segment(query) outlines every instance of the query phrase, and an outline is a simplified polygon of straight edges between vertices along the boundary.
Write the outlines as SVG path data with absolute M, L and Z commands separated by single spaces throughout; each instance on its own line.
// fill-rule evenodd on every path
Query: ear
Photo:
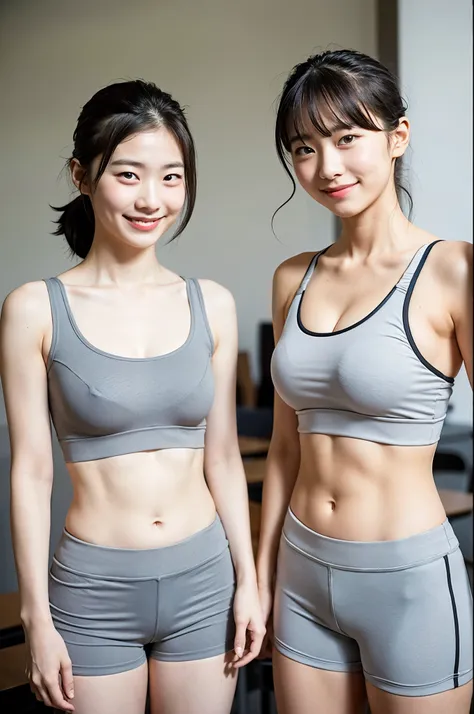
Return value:
M 87 177 L 87 173 L 78 160 L 73 158 L 70 163 L 71 177 L 74 184 L 79 191 L 83 194 L 90 196 L 90 189 Z
M 410 123 L 407 117 L 402 117 L 399 121 L 398 127 L 391 133 L 391 148 L 392 158 L 397 158 L 403 156 L 408 146 L 410 138 Z

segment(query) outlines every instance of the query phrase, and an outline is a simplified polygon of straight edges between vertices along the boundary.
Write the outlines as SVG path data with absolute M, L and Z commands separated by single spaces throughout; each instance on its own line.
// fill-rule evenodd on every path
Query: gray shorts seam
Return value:
M 101 638 L 101 641 L 97 642 L 77 642 L 69 640 L 63 637 L 64 642 L 68 645 L 79 648 L 83 647 L 86 648 L 103 647 L 101 648 L 113 646 L 123 649 L 129 648 L 134 649 L 143 649 L 143 645 L 140 643 L 129 643 L 116 640 L 105 639 Z M 65 630 L 61 629 L 61 637 L 63 632 L 68 632 L 71 634 L 76 634 L 69 630 Z
M 157 638 L 159 626 L 159 620 L 160 602 L 159 583 L 157 579 L 156 584 L 156 594 L 155 617 L 155 621 L 153 634 L 153 638 L 151 642 L 155 641 Z
M 338 630 L 342 635 L 347 636 L 345 632 L 343 632 L 338 622 L 334 604 L 333 593 L 333 577 L 331 567 L 327 566 L 328 576 L 328 588 L 330 599 L 331 610 L 335 624 Z
M 364 674 L 368 679 L 372 679 L 395 687 L 399 687 L 405 689 L 412 689 L 436 686 L 438 685 L 454 679 L 455 675 L 453 673 L 445 677 L 435 681 L 419 684 L 406 684 L 394 681 L 374 675 L 363 669 Z M 461 678 L 471 673 L 474 669 L 470 668 L 457 674 Z
M 339 668 L 347 668 L 343 671 L 352 671 L 356 670 L 359 671 L 363 669 L 360 661 L 350 662 L 338 661 L 315 657 L 311 655 L 307 655 L 284 643 L 275 636 L 274 640 L 276 648 L 280 651 L 285 650 L 292 653 L 299 658 L 299 661 L 310 661 L 336 667 L 335 671 L 339 671 Z
M 124 672 L 134 668 L 146 662 L 146 656 L 142 648 L 141 654 L 138 658 L 124 662 L 111 665 L 77 665 L 73 664 L 73 668 L 74 672 L 77 676 L 81 676 L 80 670 L 93 671 L 97 671 L 99 676 L 103 674 Z
M 367 572 L 383 573 L 388 572 L 394 572 L 412 569 L 434 562 L 441 559 L 446 555 L 450 555 L 456 551 L 460 546 L 457 544 L 445 553 L 436 555 L 422 560 L 411 563 L 409 565 L 397 566 L 389 568 L 355 568 L 332 563 L 322 560 L 300 548 L 290 541 L 284 532 L 282 533 L 284 539 L 291 548 L 305 557 L 321 565 L 335 569 L 356 573 Z
M 215 645 L 206 648 L 202 648 L 197 651 L 192 651 L 172 653 L 161 653 L 158 649 L 154 650 L 152 649 L 150 653 L 150 658 L 161 661 L 168 661 L 172 660 L 177 661 L 186 661 L 187 656 L 191 662 L 194 659 L 206 659 L 204 658 L 220 654 L 224 654 L 233 650 L 232 646 L 228 647 L 226 642 L 224 644 Z

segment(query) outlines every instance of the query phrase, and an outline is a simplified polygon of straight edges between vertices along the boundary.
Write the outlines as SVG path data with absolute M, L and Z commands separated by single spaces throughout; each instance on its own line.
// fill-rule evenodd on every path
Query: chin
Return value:
M 356 217 L 362 213 L 364 209 L 347 207 L 345 209 L 341 207 L 339 210 L 332 210 L 332 213 L 336 216 L 341 219 L 350 219 Z

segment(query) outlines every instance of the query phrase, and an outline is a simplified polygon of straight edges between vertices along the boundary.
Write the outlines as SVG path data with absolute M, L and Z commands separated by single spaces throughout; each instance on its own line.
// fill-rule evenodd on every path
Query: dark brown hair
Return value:
M 78 160 L 88 175 L 92 161 L 100 154 L 101 158 L 96 175 L 90 178 L 95 185 L 99 182 L 116 147 L 128 137 L 139 132 L 152 128 L 165 127 L 175 138 L 183 155 L 186 192 L 184 208 L 179 224 L 171 240 L 181 234 L 191 218 L 196 198 L 197 179 L 194 143 L 182 108 L 171 96 L 152 83 L 141 80 L 113 83 L 98 91 L 83 107 L 73 136 L 74 148 L 72 156 L 67 163 L 69 169 L 73 159 Z M 82 194 L 64 206 L 53 208 L 61 213 L 55 235 L 64 235 L 72 253 L 84 259 L 92 246 L 95 226 L 93 208 L 88 196 Z
M 279 158 L 293 185 L 292 195 L 280 207 L 284 206 L 293 197 L 296 187 L 294 179 L 289 169 L 290 138 L 288 127 L 292 125 L 297 135 L 302 134 L 303 121 L 308 117 L 315 128 L 321 135 L 328 137 L 332 135 L 323 118 L 323 114 L 329 114 L 337 125 L 345 126 L 349 129 L 355 126 L 372 131 L 393 131 L 406 112 L 407 107 L 400 94 L 396 78 L 378 60 L 356 51 L 350 50 L 322 51 L 294 67 L 284 86 L 279 102 L 275 131 L 276 150 Z M 410 216 L 414 205 L 409 191 L 402 181 L 402 156 L 395 160 L 395 184 L 400 204 L 404 196 L 407 201 Z M 376 123 L 372 117 L 379 120 L 382 126 Z

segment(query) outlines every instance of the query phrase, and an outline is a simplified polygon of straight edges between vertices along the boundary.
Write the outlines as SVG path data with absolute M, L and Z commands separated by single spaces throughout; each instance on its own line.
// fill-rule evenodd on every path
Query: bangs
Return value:
M 345 129 L 349 130 L 355 127 L 373 131 L 381 131 L 382 127 L 373 120 L 373 113 L 377 114 L 375 106 L 370 111 L 365 95 L 364 89 L 354 81 L 354 78 L 345 73 L 337 73 L 328 68 L 320 68 L 315 72 L 301 78 L 288 93 L 281 105 L 277 119 L 277 135 L 287 153 L 291 148 L 291 140 L 295 135 L 304 143 L 303 138 L 308 132 L 308 121 L 321 136 L 330 137 L 334 131 Z

